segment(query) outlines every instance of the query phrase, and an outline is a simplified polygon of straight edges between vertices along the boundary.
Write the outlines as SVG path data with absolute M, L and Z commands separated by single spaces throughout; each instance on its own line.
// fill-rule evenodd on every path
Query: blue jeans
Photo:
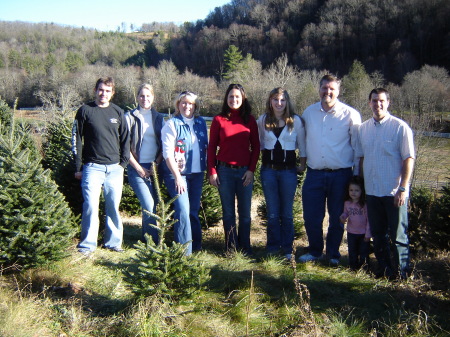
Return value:
M 159 241 L 159 234 L 157 229 L 150 225 L 156 225 L 156 219 L 143 210 L 155 213 L 157 201 L 157 195 L 154 184 L 154 177 L 152 176 L 148 179 L 141 178 L 135 169 L 129 164 L 127 168 L 128 176 L 128 181 L 140 202 L 142 210 L 142 241 L 145 242 L 145 234 L 149 234 L 157 245 Z M 141 166 L 146 169 L 150 169 L 153 163 L 140 163 Z
M 220 183 L 219 188 L 219 193 L 222 205 L 223 221 L 225 236 L 225 242 L 226 250 L 229 251 L 236 249 L 241 249 L 248 254 L 252 254 L 250 242 L 251 210 L 251 203 L 253 186 L 253 182 L 247 186 L 243 186 L 243 182 L 242 178 L 248 167 L 238 168 L 231 168 L 218 165 L 217 172 Z M 239 222 L 239 228 L 236 227 L 235 197 L 237 198 Z
M 373 238 L 374 246 L 374 252 L 380 268 L 380 272 L 387 276 L 392 276 L 399 270 L 401 278 L 406 278 L 409 272 L 409 241 L 408 236 L 407 201 L 401 208 L 394 205 L 394 196 L 379 197 L 367 195 L 366 199 L 368 212 L 368 218 Z M 391 252 L 394 256 L 394 263 L 392 263 Z
M 363 264 L 368 263 L 369 252 L 370 244 L 369 242 L 365 241 L 365 234 L 355 234 L 347 232 L 348 253 L 349 259 L 349 265 L 351 269 L 356 270 L 360 268 Z
M 78 245 L 79 251 L 94 251 L 97 246 L 97 242 L 99 227 L 99 203 L 102 186 L 105 200 L 105 205 L 106 223 L 104 237 L 104 246 L 108 248 L 120 248 L 122 244 L 123 234 L 123 227 L 119 211 L 119 206 L 122 193 L 123 179 L 124 168 L 118 164 L 106 165 L 92 163 L 88 163 L 83 166 L 81 183 L 82 193 L 84 199 L 81 226 L 81 237 Z
M 199 217 L 200 203 L 204 176 L 204 172 L 199 173 L 193 173 L 183 176 L 186 182 L 187 190 L 185 193 L 178 195 L 178 197 L 174 203 L 174 208 L 175 212 L 174 216 L 177 221 L 174 226 L 174 237 L 175 241 L 182 244 L 189 243 L 186 250 L 186 255 L 190 255 L 193 251 L 197 251 L 201 250 L 202 244 L 202 236 L 201 225 Z M 171 174 L 164 174 L 164 181 L 171 198 L 175 197 L 177 193 L 175 185 L 175 180 Z
M 344 199 L 348 182 L 352 175 L 352 168 L 347 168 L 331 171 L 315 170 L 308 167 L 306 176 L 302 190 L 302 196 L 305 226 L 306 231 L 309 243 L 309 254 L 319 258 L 322 254 L 324 245 L 323 238 L 323 221 L 325 214 L 325 203 L 327 206 L 329 217 L 329 223 L 326 241 L 326 254 L 331 259 L 340 259 L 339 247 L 343 238 L 344 227 L 339 218 L 343 211 Z
M 260 173 L 262 186 L 266 202 L 267 216 L 267 241 L 266 250 L 270 253 L 276 253 L 281 249 L 284 254 L 292 253 L 294 237 L 293 214 L 293 204 L 297 183 L 297 178 L 296 169 L 276 170 L 263 166 Z

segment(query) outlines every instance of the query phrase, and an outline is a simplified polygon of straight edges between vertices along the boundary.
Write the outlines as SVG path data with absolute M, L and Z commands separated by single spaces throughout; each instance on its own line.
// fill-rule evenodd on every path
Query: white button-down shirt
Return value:
M 305 123 L 306 135 L 306 147 L 307 163 L 310 168 L 315 169 L 335 169 L 355 167 L 354 174 L 358 174 L 358 161 L 355 155 L 355 149 L 357 141 L 357 129 L 361 122 L 361 117 L 358 111 L 339 101 L 337 101 L 335 105 L 330 111 L 326 112 L 322 107 L 320 101 L 310 106 L 303 112 L 302 117 Z
M 363 164 L 366 194 L 379 197 L 386 196 L 395 196 L 400 183 L 402 171 L 403 161 L 408 158 L 415 158 L 415 154 L 412 130 L 404 121 L 391 115 L 389 113 L 379 122 L 372 118 L 366 121 L 359 127 L 358 138 L 357 156 L 365 158 Z

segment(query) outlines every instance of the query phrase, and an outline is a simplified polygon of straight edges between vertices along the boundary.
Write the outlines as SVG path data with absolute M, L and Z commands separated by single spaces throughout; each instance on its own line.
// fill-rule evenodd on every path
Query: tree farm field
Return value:
M 252 206 L 252 243 L 255 255 L 249 257 L 237 252 L 228 256 L 223 253 L 224 237 L 221 223 L 203 230 L 203 250 L 193 256 L 209 268 L 211 277 L 202 290 L 190 299 L 178 301 L 156 296 L 135 298 L 124 276 L 137 252 L 134 246 L 141 236 L 140 214 L 124 214 L 124 253 L 116 253 L 100 248 L 87 259 L 77 253 L 74 242 L 65 259 L 40 268 L 18 272 L 19 265 L 6 269 L 0 266 L 0 336 L 162 336 L 228 337 L 243 336 L 392 336 L 449 336 L 450 324 L 447 317 L 450 310 L 450 252 L 441 252 L 431 256 L 427 254 L 413 255 L 413 277 L 404 282 L 392 282 L 382 279 L 376 279 L 363 271 L 351 272 L 347 267 L 346 240 L 341 244 L 342 264 L 333 268 L 323 261 L 305 264 L 286 261 L 280 256 L 267 256 L 264 251 L 265 239 L 264 219 L 259 216 L 258 207 L 263 201 L 262 195 L 254 195 Z M 417 179 L 432 177 L 444 181 L 449 168 L 450 140 L 431 139 L 420 153 L 429 161 Z M 296 236 L 295 247 L 299 256 L 308 243 L 301 231 Z M 166 239 L 171 240 L 171 232 Z

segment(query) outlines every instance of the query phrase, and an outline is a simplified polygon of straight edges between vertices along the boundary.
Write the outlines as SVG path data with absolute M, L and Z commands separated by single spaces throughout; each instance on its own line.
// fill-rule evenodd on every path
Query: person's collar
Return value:
M 239 114 L 239 110 L 233 109 L 230 108 L 229 110 L 231 114 Z
M 151 112 L 151 108 L 149 109 L 145 109 L 140 106 L 138 108 L 139 112 L 143 115 L 150 114 Z
M 182 116 L 182 120 L 185 122 L 183 123 L 190 124 L 194 123 L 194 119 L 195 119 L 193 115 L 191 118 L 184 117 L 184 116 L 180 114 Z
M 390 117 L 391 116 L 389 112 L 387 112 L 385 116 L 380 120 L 378 122 L 373 116 L 372 118 L 374 122 L 375 125 L 378 124 L 382 125 L 383 124 L 387 122 L 387 121 Z
M 320 106 L 322 112 L 326 113 L 330 113 L 331 114 L 336 112 L 339 106 L 340 102 L 337 98 L 336 101 L 334 105 L 327 111 L 323 108 L 322 103 L 323 102 L 319 102 Z

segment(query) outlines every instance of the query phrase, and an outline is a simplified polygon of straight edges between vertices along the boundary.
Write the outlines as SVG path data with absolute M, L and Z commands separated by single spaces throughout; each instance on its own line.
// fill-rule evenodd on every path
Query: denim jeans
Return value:
M 99 227 L 99 203 L 102 186 L 104 194 L 106 221 L 104 237 L 104 246 L 108 248 L 120 248 L 122 244 L 123 234 L 123 227 L 119 211 L 119 206 L 122 193 L 123 179 L 124 168 L 118 164 L 106 165 L 92 163 L 88 163 L 83 166 L 81 183 L 83 199 L 84 199 L 81 226 L 81 237 L 78 246 L 79 250 L 86 251 L 94 251 L 97 246 L 97 242 Z
M 401 278 L 406 278 L 409 272 L 409 241 L 408 236 L 407 201 L 401 208 L 394 205 L 394 196 L 379 197 L 367 195 L 366 199 L 368 212 L 368 218 L 373 239 L 374 245 L 374 252 L 380 268 L 380 272 L 387 276 L 394 276 L 399 270 Z M 391 254 L 395 255 L 392 263 Z
M 246 254 L 251 254 L 250 236 L 251 216 L 251 203 L 253 186 L 253 182 L 244 187 L 242 178 L 248 167 L 238 168 L 231 168 L 223 166 L 217 166 L 217 172 L 220 183 L 219 188 L 219 193 L 222 205 L 223 221 L 225 236 L 225 242 L 226 250 L 229 251 L 236 249 L 242 249 Z M 239 224 L 237 229 L 236 222 L 235 199 L 237 197 Z
M 344 199 L 348 182 L 352 175 L 352 168 L 347 168 L 331 171 L 315 170 L 308 167 L 306 176 L 302 190 L 302 196 L 305 226 L 306 231 L 309 243 L 309 254 L 319 258 L 322 254 L 324 245 L 323 238 L 323 221 L 325 214 L 325 203 L 327 206 L 329 217 L 329 223 L 326 241 L 326 254 L 331 259 L 340 259 L 339 247 L 343 236 L 344 228 L 339 218 L 343 211 Z
M 347 232 L 348 253 L 349 259 L 349 265 L 351 269 L 356 270 L 360 268 L 363 264 L 368 263 L 368 260 L 370 244 L 369 242 L 365 241 L 365 234 L 355 234 Z
M 284 254 L 292 253 L 294 237 L 293 214 L 293 204 L 297 183 L 297 178 L 296 169 L 275 170 L 264 166 L 261 169 L 261 181 L 266 203 L 267 215 L 267 241 L 266 250 L 270 253 L 276 253 L 281 249 Z
M 186 182 L 187 190 L 185 193 L 178 195 L 178 197 L 174 203 L 174 208 L 175 212 L 174 216 L 177 221 L 174 226 L 174 238 L 176 242 L 183 244 L 188 243 L 186 251 L 186 255 L 190 255 L 193 251 L 197 251 L 201 250 L 202 244 L 202 236 L 201 225 L 199 217 L 200 203 L 204 176 L 204 172 L 199 173 L 193 173 L 183 176 Z M 164 174 L 164 181 L 171 198 L 175 197 L 177 193 L 175 185 L 175 180 L 171 174 Z
M 142 210 L 142 241 L 145 242 L 145 234 L 149 234 L 155 243 L 159 243 L 159 234 L 157 229 L 150 225 L 156 225 L 156 219 L 143 210 L 155 213 L 157 201 L 157 195 L 154 184 L 154 177 L 152 176 L 148 179 L 141 178 L 136 170 L 129 164 L 127 168 L 128 176 L 128 181 L 140 202 Z M 140 165 L 146 169 L 150 169 L 152 165 L 151 163 L 141 163 Z

